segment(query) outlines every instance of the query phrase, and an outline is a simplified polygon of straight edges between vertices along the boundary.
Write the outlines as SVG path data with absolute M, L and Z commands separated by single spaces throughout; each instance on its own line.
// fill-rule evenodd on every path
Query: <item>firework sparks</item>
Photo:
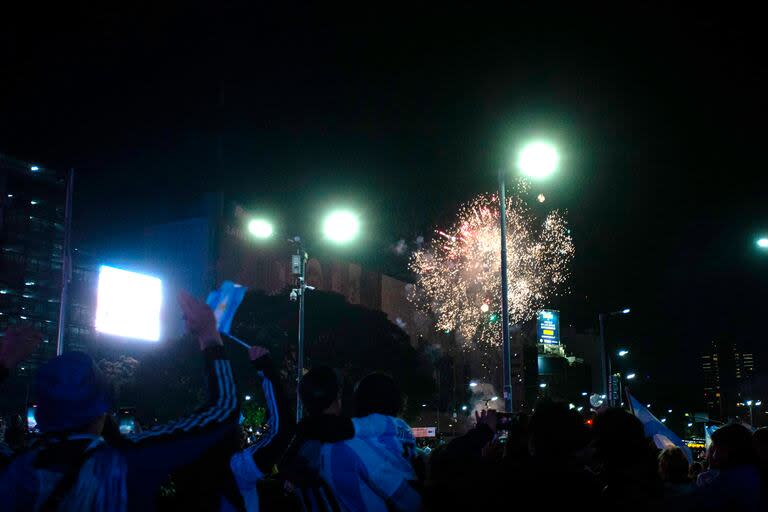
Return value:
M 496 346 L 501 340 L 500 233 L 498 195 L 482 195 L 461 207 L 455 224 L 449 229 L 435 231 L 436 235 L 430 243 L 412 255 L 410 266 L 418 278 L 410 298 L 420 308 L 431 312 L 435 320 L 435 328 L 442 331 L 457 331 L 467 347 L 477 344 Z M 557 211 L 550 212 L 540 224 L 519 195 L 508 198 L 507 213 L 508 234 L 507 238 L 510 322 L 518 323 L 529 319 L 563 289 L 568 277 L 568 268 L 574 253 L 574 248 L 564 215 Z

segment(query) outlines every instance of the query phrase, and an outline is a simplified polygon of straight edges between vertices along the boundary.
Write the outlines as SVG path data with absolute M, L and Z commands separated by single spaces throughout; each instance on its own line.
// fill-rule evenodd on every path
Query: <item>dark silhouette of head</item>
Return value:
M 666 447 L 659 455 L 659 475 L 664 482 L 673 483 L 687 483 L 689 480 L 689 468 L 688 459 L 680 447 Z
M 648 441 L 645 436 L 642 423 L 633 415 L 621 409 L 613 408 L 603 412 L 595 418 L 592 431 L 595 445 L 595 457 L 605 463 L 619 463 L 624 459 L 641 456 L 648 452 Z
M 390 376 L 380 373 L 372 373 L 363 378 L 357 385 L 355 390 L 354 399 L 355 408 L 353 416 L 362 417 L 375 413 L 392 416 L 397 416 L 401 410 L 403 405 L 403 401 L 399 387 Z
M 38 426 L 42 432 L 87 432 L 100 435 L 111 404 L 111 391 L 108 383 L 89 355 L 82 352 L 72 351 L 63 354 L 49 361 L 39 369 L 36 377 L 38 404 L 36 411 L 36 418 Z
M 755 455 L 752 442 L 752 433 L 745 427 L 738 424 L 730 424 L 717 429 L 712 435 L 712 444 L 710 447 L 710 461 L 713 468 L 723 470 L 727 470 L 736 466 L 755 463 Z
M 339 414 L 340 410 L 339 385 L 336 373 L 332 368 L 325 366 L 318 366 L 310 370 L 302 378 L 299 385 L 299 393 L 301 401 L 309 416 L 313 416 L 325 413 L 334 414 Z
M 753 433 L 753 444 L 758 463 L 764 468 L 768 468 L 768 427 L 762 427 Z
M 695 480 L 698 476 L 698 475 L 702 473 L 704 469 L 702 463 L 698 462 L 694 462 L 690 464 L 688 475 L 691 480 Z
M 589 441 L 589 434 L 579 414 L 575 410 L 570 410 L 567 404 L 548 401 L 542 401 L 537 405 L 529 423 L 529 447 L 531 454 L 537 457 L 565 457 L 586 446 Z

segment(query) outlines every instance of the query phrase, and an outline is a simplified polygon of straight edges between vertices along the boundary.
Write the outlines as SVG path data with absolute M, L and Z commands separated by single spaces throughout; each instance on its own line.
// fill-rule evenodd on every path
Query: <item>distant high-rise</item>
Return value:
M 10 327 L 19 324 L 30 325 L 44 334 L 44 343 L 28 360 L 18 366 L 17 372 L 22 376 L 31 376 L 38 366 L 55 355 L 62 281 L 62 252 L 64 240 L 64 218 L 66 195 L 66 174 L 37 165 L 0 155 L 0 336 Z M 76 265 L 73 270 L 65 343 L 67 349 L 82 348 L 84 340 L 92 332 L 93 298 L 85 291 L 96 277 L 92 269 Z
M 710 416 L 725 419 L 739 413 L 736 404 L 740 401 L 751 398 L 753 378 L 755 367 L 754 354 L 742 351 L 736 343 L 713 340 L 710 351 L 702 356 L 701 362 L 704 381 L 704 395 L 705 405 Z

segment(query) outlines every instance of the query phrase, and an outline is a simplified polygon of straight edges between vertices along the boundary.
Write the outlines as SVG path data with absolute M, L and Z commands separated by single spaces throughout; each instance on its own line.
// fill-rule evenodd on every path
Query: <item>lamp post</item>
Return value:
M 501 246 L 501 288 L 502 302 L 501 306 L 502 336 L 502 355 L 503 395 L 505 412 L 513 412 L 510 348 L 510 335 L 509 314 L 507 244 L 506 198 L 505 175 L 504 169 L 500 169 L 498 174 L 499 186 L 499 199 Z M 547 177 L 555 171 L 559 163 L 559 156 L 554 146 L 544 142 L 536 141 L 525 146 L 518 155 L 517 166 L 520 172 L 533 179 L 542 179 Z
M 305 361 L 304 347 L 305 343 L 305 301 L 306 291 L 315 288 L 306 284 L 306 266 L 308 255 L 301 237 L 295 236 L 287 241 L 296 245 L 296 252 L 292 255 L 291 264 L 292 273 L 296 278 L 296 288 L 293 288 L 290 294 L 290 300 L 298 302 L 297 366 L 297 394 L 296 398 L 297 402 L 296 413 L 297 422 L 301 420 L 303 413 L 298 384 L 304 375 Z M 330 213 L 323 222 L 322 230 L 325 238 L 339 244 L 351 241 L 359 234 L 360 224 L 358 217 L 350 211 L 344 210 L 338 210 Z M 248 231 L 256 238 L 264 240 L 270 238 L 274 232 L 273 224 L 265 219 L 255 218 L 248 223 Z
M 598 315 L 599 323 L 601 351 L 601 369 L 604 394 L 608 396 L 608 405 L 614 407 L 612 379 L 612 362 L 606 342 L 605 337 L 605 319 L 610 316 L 625 315 L 631 312 L 630 308 L 623 309 L 609 313 L 601 313 Z M 627 351 L 622 357 L 623 357 L 629 352 Z

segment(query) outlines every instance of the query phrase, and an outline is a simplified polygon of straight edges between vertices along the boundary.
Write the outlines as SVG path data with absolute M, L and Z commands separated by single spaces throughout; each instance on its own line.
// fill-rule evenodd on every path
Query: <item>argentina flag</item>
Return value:
M 688 459 L 689 463 L 692 461 L 692 453 L 686 444 L 674 433 L 660 421 L 642 404 L 633 396 L 627 391 L 627 396 L 629 401 L 631 412 L 642 422 L 644 430 L 646 436 L 652 439 L 657 448 L 662 449 L 672 446 L 676 446 L 682 449 Z
M 233 320 L 237 310 L 244 298 L 247 288 L 230 281 L 224 281 L 218 290 L 212 291 L 207 298 L 206 302 L 213 311 L 216 319 L 218 331 L 243 344 L 241 341 L 231 336 L 230 331 Z

